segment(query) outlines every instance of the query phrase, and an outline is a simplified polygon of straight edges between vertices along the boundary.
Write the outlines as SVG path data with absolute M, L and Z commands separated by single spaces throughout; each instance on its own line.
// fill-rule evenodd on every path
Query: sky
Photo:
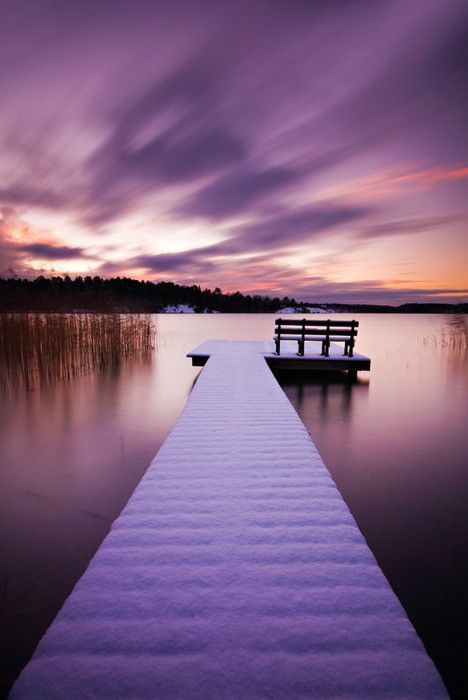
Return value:
M 0 276 L 77 275 L 124 276 L 155 281 L 162 280 L 316 302 L 400 303 L 468 300 L 468 2 L 462 0 L 0 0 Z

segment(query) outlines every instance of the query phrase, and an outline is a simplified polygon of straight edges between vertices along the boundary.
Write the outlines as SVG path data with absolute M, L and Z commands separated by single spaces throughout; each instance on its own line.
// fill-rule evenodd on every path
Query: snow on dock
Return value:
M 282 351 L 280 355 L 275 354 L 275 346 L 273 342 L 269 341 L 208 340 L 186 355 L 191 358 L 193 366 L 203 366 L 211 355 L 219 353 L 229 354 L 238 352 L 241 347 L 244 352 L 248 349 L 257 354 L 261 355 L 272 369 L 299 370 L 331 370 L 356 372 L 360 370 L 370 370 L 371 359 L 355 352 L 352 357 L 343 354 L 343 347 L 331 342 L 329 357 L 321 354 L 321 343 L 314 344 L 311 351 L 308 346 L 306 354 L 298 357 L 297 350 L 297 341 L 282 340 Z
M 222 345 L 211 356 L 196 383 L 184 411 L 125 508 L 14 686 L 11 698 L 324 698 L 446 698 L 442 681 L 365 542 L 300 419 L 272 375 L 262 354 L 247 344 Z

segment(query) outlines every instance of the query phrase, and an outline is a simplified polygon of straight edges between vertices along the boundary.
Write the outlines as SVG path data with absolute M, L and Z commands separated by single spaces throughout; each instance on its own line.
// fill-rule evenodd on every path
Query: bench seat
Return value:
M 328 357 L 331 342 L 344 342 L 344 354 L 352 358 L 359 321 L 323 320 L 308 320 L 304 319 L 300 320 L 294 319 L 275 319 L 275 334 L 273 338 L 275 342 L 275 354 L 279 355 L 281 341 L 298 341 L 298 355 L 303 356 L 305 351 L 305 343 L 312 341 L 322 342 L 322 349 L 321 354 Z
M 333 336 L 329 336 L 322 335 L 324 336 L 313 336 L 303 338 L 306 342 L 315 341 L 323 341 L 328 340 L 332 342 L 339 342 L 341 341 L 346 342 L 348 339 L 344 337 Z M 294 336 L 287 336 L 283 336 L 282 339 L 284 341 L 302 341 L 302 335 Z M 276 336 L 273 336 L 273 340 L 276 340 Z

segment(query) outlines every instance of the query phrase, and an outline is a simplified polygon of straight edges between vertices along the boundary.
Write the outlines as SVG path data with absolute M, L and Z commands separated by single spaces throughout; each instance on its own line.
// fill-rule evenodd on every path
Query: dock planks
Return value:
M 210 356 L 176 425 L 41 643 L 11 692 L 11 698 L 300 698 L 347 697 L 446 698 L 443 683 L 375 560 L 307 432 L 261 355 L 247 346 L 225 344 Z
M 304 356 L 298 356 L 297 351 L 297 341 L 291 341 L 283 340 L 281 354 L 276 355 L 274 343 L 269 341 L 246 341 L 208 340 L 186 355 L 191 358 L 193 366 L 203 366 L 212 354 L 225 353 L 235 353 L 242 347 L 245 351 L 248 347 L 252 353 L 260 354 L 272 369 L 303 371 L 349 371 L 356 372 L 362 370 L 369 371 L 371 364 L 370 358 L 355 352 L 351 358 L 343 354 L 343 346 L 331 343 L 330 348 L 330 353 L 328 357 L 321 355 L 321 343 L 307 343 L 307 351 Z

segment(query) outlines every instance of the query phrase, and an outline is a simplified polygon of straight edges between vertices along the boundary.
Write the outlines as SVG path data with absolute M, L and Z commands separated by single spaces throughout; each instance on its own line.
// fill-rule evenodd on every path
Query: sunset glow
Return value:
M 309 301 L 398 303 L 468 299 L 468 142 L 466 138 L 466 90 L 468 6 L 463 0 L 330 2 L 145 1 L 133 3 L 27 2 L 5 1 L 0 8 L 0 134 L 0 276 L 34 277 L 54 274 L 120 276 L 194 284 L 231 291 L 286 295 Z

